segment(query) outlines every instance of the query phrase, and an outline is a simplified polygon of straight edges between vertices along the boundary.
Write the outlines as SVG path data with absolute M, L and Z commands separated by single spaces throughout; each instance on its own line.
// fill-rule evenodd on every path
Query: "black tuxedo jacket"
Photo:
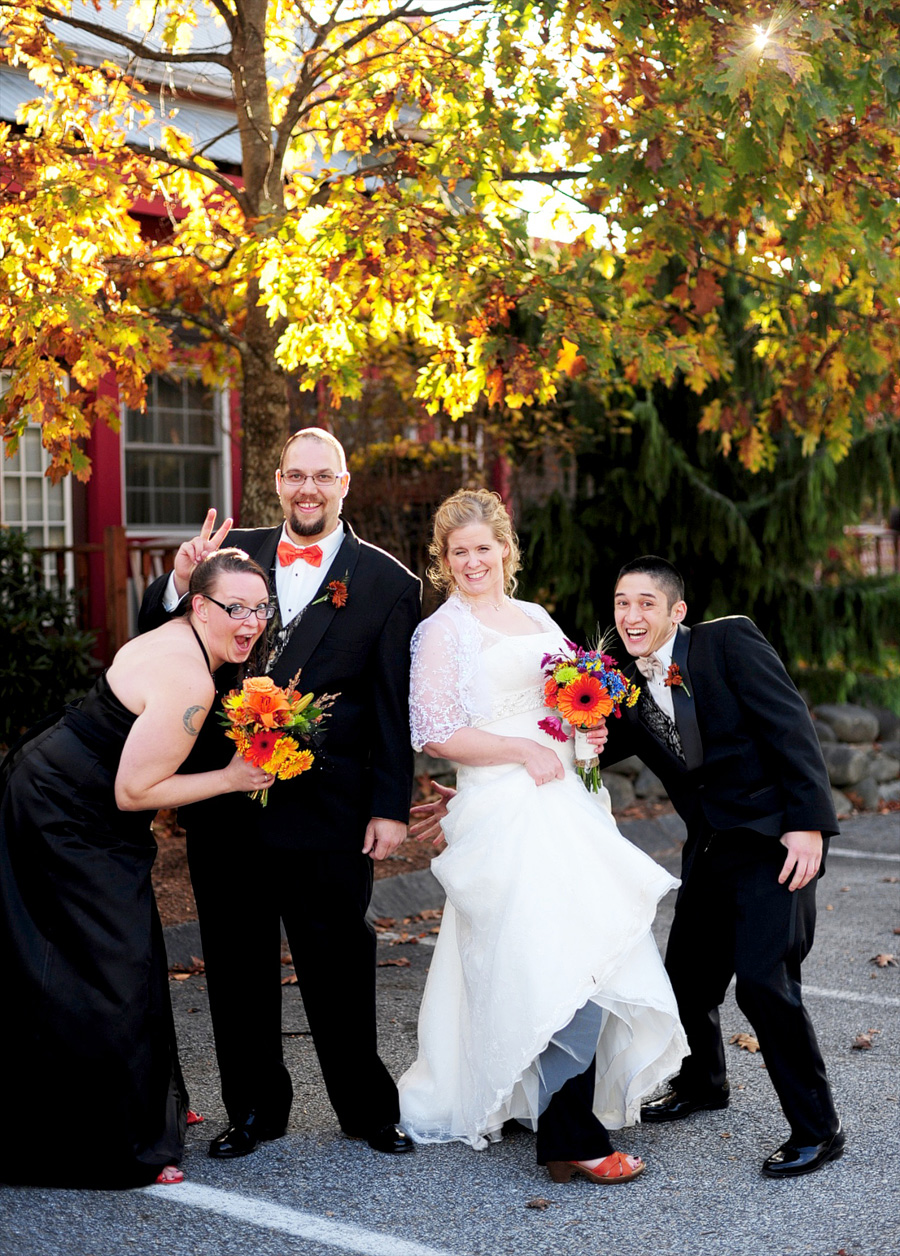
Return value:
M 408 710 L 410 639 L 421 615 L 421 582 L 389 554 L 358 539 L 346 523 L 344 540 L 330 568 L 322 573 L 319 598 L 331 580 L 344 580 L 349 594 L 345 606 L 337 608 L 328 600 L 306 607 L 270 674 L 277 685 L 285 685 L 301 668 L 300 692 L 339 694 L 328 714 L 313 769 L 292 780 L 274 783 L 266 807 L 235 792 L 179 809 L 179 819 L 193 839 L 202 834 L 214 840 L 216 831 L 244 831 L 249 842 L 308 850 L 361 849 L 365 827 L 372 815 L 407 823 L 413 776 Z M 196 772 L 225 766 L 234 753 L 234 744 L 225 737 L 217 709 L 209 713 L 183 771 Z M 231 531 L 227 542 L 246 551 L 269 574 L 283 528 L 279 527 Z M 148 588 L 139 617 L 140 631 L 157 627 L 169 617 L 161 605 L 168 577 L 161 577 Z M 236 674 L 224 667 L 216 675 L 217 690 L 223 694 L 236 683 Z
M 662 780 L 677 811 L 695 834 L 703 824 L 716 831 L 745 827 L 776 838 L 791 830 L 818 830 L 826 837 L 839 832 L 826 768 L 809 713 L 774 649 L 751 620 L 741 615 L 678 628 L 672 654 L 685 683 L 672 689 L 675 718 L 685 754 L 684 762 L 653 736 L 639 718 L 637 707 L 625 710 L 621 719 L 609 721 L 610 737 L 600 767 L 636 753 Z M 623 670 L 637 683 L 644 681 L 633 662 Z

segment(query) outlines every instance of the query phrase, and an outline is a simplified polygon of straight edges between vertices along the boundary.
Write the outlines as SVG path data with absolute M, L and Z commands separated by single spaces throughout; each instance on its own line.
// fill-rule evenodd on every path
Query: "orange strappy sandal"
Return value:
M 632 1181 L 644 1171 L 646 1166 L 640 1157 L 629 1156 L 616 1150 L 600 1162 L 595 1169 L 591 1169 L 577 1162 L 567 1161 L 549 1161 L 546 1166 L 553 1182 L 569 1182 L 575 1175 L 580 1175 L 595 1183 L 604 1184 L 617 1184 Z

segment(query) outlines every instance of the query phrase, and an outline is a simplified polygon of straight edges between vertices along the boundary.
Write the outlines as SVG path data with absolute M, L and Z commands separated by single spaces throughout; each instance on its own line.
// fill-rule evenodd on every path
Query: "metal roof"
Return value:
M 163 125 L 173 125 L 190 137 L 195 147 L 203 150 L 204 155 L 214 161 L 240 165 L 242 160 L 240 141 L 236 130 L 226 136 L 222 133 L 236 127 L 235 110 L 175 99 L 166 93 L 154 92 L 147 97 L 156 118 L 150 125 L 125 129 L 125 139 L 143 148 L 150 149 L 161 144 L 161 129 Z M 16 121 L 20 106 L 43 95 L 42 91 L 23 73 L 0 65 L 0 118 L 5 121 Z

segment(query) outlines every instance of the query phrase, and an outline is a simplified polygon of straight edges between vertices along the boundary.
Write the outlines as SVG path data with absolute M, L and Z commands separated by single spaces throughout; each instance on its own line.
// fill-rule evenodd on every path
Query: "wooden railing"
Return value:
M 109 663 L 115 653 L 135 632 L 137 612 L 148 583 L 171 569 L 178 543 L 128 538 L 122 526 L 105 527 L 102 543 L 84 543 L 67 546 L 38 547 L 33 551 L 51 560 L 59 588 L 70 587 L 68 564 L 71 557 L 76 612 L 79 626 L 98 632 L 98 652 L 103 663 Z

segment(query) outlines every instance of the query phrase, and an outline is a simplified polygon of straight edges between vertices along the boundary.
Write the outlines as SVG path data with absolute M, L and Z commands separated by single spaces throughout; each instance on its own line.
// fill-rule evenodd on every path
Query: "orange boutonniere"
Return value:
M 673 662 L 669 667 L 664 682 L 665 687 L 677 687 L 682 689 L 686 696 L 691 696 L 683 677 L 677 664 Z
M 334 580 L 328 583 L 325 594 L 310 604 L 315 605 L 320 603 L 330 601 L 335 608 L 343 608 L 348 602 L 348 573 L 345 572 L 344 580 Z

